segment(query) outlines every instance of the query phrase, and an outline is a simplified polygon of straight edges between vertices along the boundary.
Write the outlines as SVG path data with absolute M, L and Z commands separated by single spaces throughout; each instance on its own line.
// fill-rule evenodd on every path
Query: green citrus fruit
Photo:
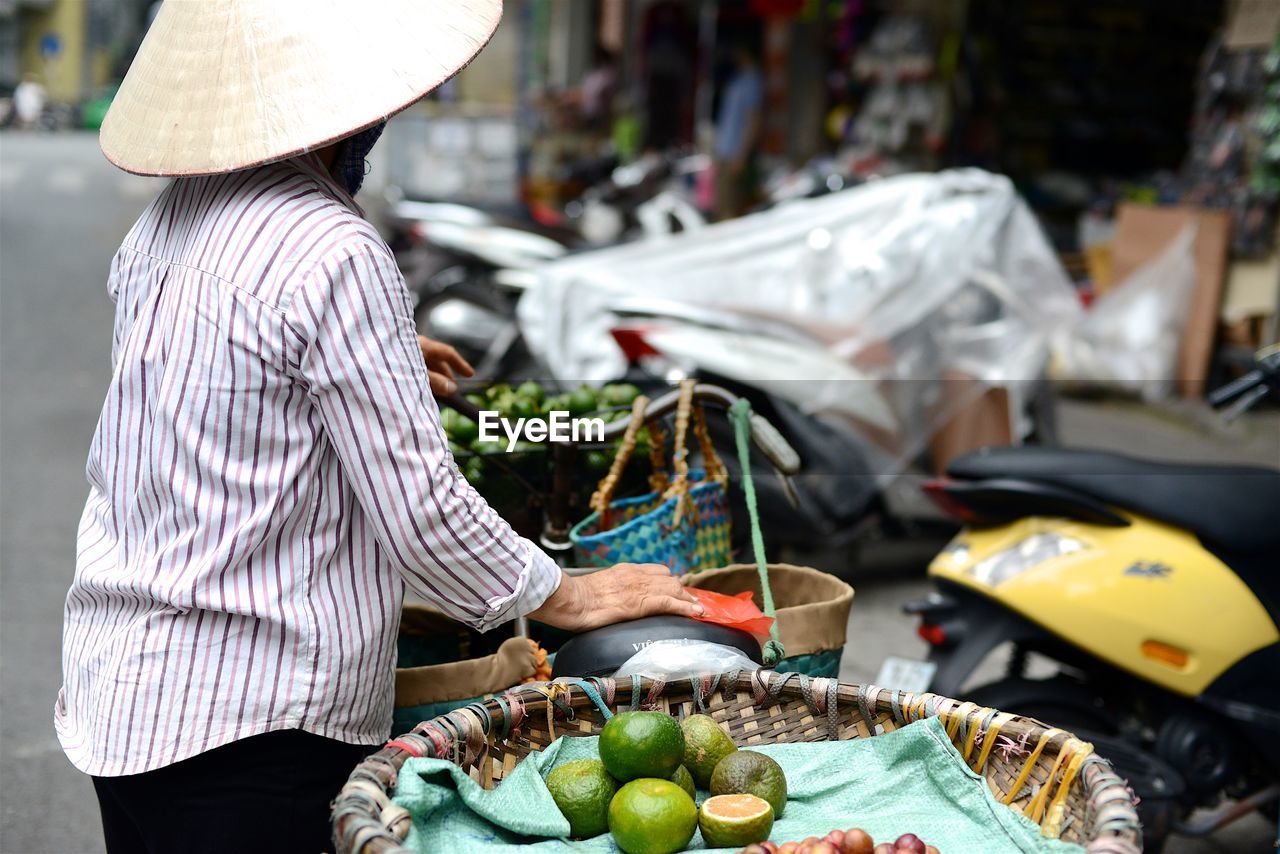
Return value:
M 452 429 L 448 431 L 452 439 L 459 444 L 465 446 L 469 445 L 479 437 L 479 428 L 477 423 L 464 415 L 454 412 L 452 422 Z M 445 410 L 450 413 L 454 410 Z
M 467 481 L 474 487 L 478 489 L 485 479 L 485 464 L 482 458 L 474 456 L 467 460 L 462 472 Z
M 594 759 L 584 759 L 566 763 L 552 770 L 545 780 L 547 787 L 560 810 L 569 822 L 572 836 L 577 839 L 591 837 L 604 833 L 608 828 L 608 815 L 609 805 L 618 788 L 616 781 L 606 772 L 602 763 Z
M 669 779 L 681 787 L 690 797 L 696 801 L 696 790 L 695 783 L 688 769 L 684 765 L 680 765 Z
M 610 455 L 601 451 L 588 451 L 583 456 L 584 465 L 587 471 L 596 474 L 602 473 L 608 471 L 612 463 L 612 459 Z
M 612 407 L 629 407 L 640 394 L 640 389 L 634 385 L 624 383 L 620 384 L 607 384 L 601 390 L 600 399 L 601 405 Z
M 489 402 L 488 409 L 495 410 L 499 413 L 499 417 L 505 419 L 516 419 L 515 410 L 520 401 L 513 393 L 508 393 L 490 398 Z
M 456 419 L 461 416 L 456 411 L 448 408 L 442 408 L 439 412 L 439 418 L 441 426 L 446 435 L 452 437 L 454 432 Z
M 698 813 L 692 798 L 676 784 L 664 779 L 641 778 L 627 783 L 619 789 L 608 808 L 608 826 L 617 845 L 628 854 L 673 854 L 684 849 L 697 829 Z
M 668 779 L 681 763 L 684 753 L 684 740 L 680 727 L 672 717 L 662 712 L 636 711 L 618 713 L 605 724 L 599 738 L 600 759 L 610 774 L 622 783 L 642 777 Z
M 541 413 L 539 402 L 524 397 L 516 396 L 511 398 L 510 409 L 510 417 L 514 419 L 524 418 L 526 419 L 539 417 Z
M 540 384 L 532 380 L 527 380 L 519 385 L 516 389 L 517 396 L 527 399 L 536 404 L 541 403 L 544 397 L 544 392 Z
M 690 771 L 696 784 L 701 788 L 708 788 L 712 774 L 716 766 L 723 758 L 738 749 L 731 738 L 709 715 L 697 714 L 686 718 L 680 723 L 685 741 L 684 764 Z
M 728 755 L 717 764 L 712 774 L 708 789 L 712 795 L 737 794 L 752 794 L 769 802 L 777 819 L 782 816 L 787 797 L 787 784 L 782 768 L 772 758 L 753 751 L 739 750 Z
M 708 848 L 738 848 L 766 840 L 771 833 L 774 821 L 774 810 L 766 800 L 751 794 L 729 794 L 710 797 L 703 803 L 699 812 L 699 829 Z
M 589 386 L 583 385 L 569 394 L 567 402 L 568 411 L 575 417 L 589 414 L 597 409 L 597 401 L 595 392 Z
M 505 443 L 500 439 L 482 440 L 478 438 L 470 444 L 470 448 L 473 453 L 481 455 L 503 453 L 505 450 Z

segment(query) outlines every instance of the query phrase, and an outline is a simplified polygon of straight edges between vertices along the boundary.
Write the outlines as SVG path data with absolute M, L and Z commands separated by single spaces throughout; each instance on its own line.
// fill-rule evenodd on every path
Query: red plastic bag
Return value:
M 694 619 L 745 631 L 755 636 L 763 638 L 768 637 L 774 618 L 766 617 L 753 602 L 753 593 L 748 590 L 733 596 L 693 587 L 687 589 L 697 598 L 704 608 L 704 614 Z

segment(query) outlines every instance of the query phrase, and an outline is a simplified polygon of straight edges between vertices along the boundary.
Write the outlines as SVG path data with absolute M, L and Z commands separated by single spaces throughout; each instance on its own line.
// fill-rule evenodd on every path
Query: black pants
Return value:
M 313 854 L 332 850 L 329 823 L 331 803 L 355 766 L 375 748 L 347 744 L 296 730 L 286 730 L 250 737 L 157 770 L 129 776 L 93 778 L 101 809 L 106 847 L 109 854 L 187 854 L 249 852 Z

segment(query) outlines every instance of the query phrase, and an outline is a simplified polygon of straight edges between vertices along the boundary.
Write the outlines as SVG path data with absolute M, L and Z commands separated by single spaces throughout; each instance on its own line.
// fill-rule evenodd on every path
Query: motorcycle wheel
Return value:
M 1034 679 L 1023 677 L 1010 677 L 966 691 L 964 699 L 992 708 L 1037 720 L 1076 733 L 1121 738 L 1114 718 L 1101 708 L 1097 696 L 1085 684 L 1061 677 Z M 1143 850 L 1149 854 L 1161 854 L 1173 824 L 1183 817 L 1183 810 L 1170 802 L 1157 799 L 1143 799 L 1137 808 L 1143 827 Z

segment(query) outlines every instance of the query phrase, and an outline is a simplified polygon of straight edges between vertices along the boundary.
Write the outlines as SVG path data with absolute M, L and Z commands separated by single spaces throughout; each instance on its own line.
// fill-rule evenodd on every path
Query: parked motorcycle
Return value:
M 1054 723 L 1096 744 L 1140 798 L 1148 851 L 1158 851 L 1169 833 L 1203 836 L 1258 808 L 1275 820 L 1280 790 L 1280 674 L 1280 471 L 1258 467 L 1155 462 L 1105 452 L 1035 448 L 991 448 L 958 458 L 929 490 L 939 503 L 967 526 L 928 567 L 937 591 L 904 609 L 921 617 L 919 633 L 932 647 L 913 690 L 924 689 Z M 1280 389 L 1280 344 L 1258 355 L 1255 370 L 1209 396 L 1212 405 L 1240 412 Z M 1013 645 L 1003 679 L 966 690 L 964 686 L 987 655 L 1003 645 Z M 1048 657 L 1060 668 L 1049 678 L 1033 678 L 1027 663 L 1032 654 Z M 1234 801 L 1204 819 L 1188 821 L 1190 810 L 1213 805 L 1225 797 Z M 899 673 L 911 680 L 911 668 L 898 661 Z
M 617 321 L 611 333 L 630 364 L 624 379 L 646 390 L 689 375 L 731 389 L 776 423 L 803 459 L 803 470 L 796 480 L 797 504 L 762 497 L 762 518 L 771 544 L 806 548 L 820 542 L 833 549 L 855 545 L 876 534 L 911 535 L 939 526 L 936 518 L 902 513 L 893 507 L 885 491 L 897 469 L 844 415 L 887 435 L 897 430 L 896 404 L 883 391 L 882 386 L 812 345 L 810 339 L 794 326 L 765 317 L 750 316 L 659 298 L 639 296 L 613 301 L 610 307 Z M 1048 383 L 1039 383 L 1024 396 L 1025 441 L 1051 443 L 1056 439 L 1053 402 Z M 825 416 L 816 416 L 791 398 L 804 376 L 847 379 Z M 923 448 L 912 463 L 918 470 L 934 470 Z M 1001 322 L 998 311 L 988 318 L 976 314 L 962 319 L 963 323 Z M 732 440 L 727 436 L 713 436 L 718 443 Z M 765 487 L 766 492 L 780 487 L 774 483 Z
M 698 165 L 697 158 L 653 155 L 612 171 L 608 180 L 588 190 L 581 200 L 573 201 L 558 223 L 547 223 L 547 217 L 524 217 L 453 202 L 393 201 L 390 210 L 390 243 L 415 302 L 415 319 L 420 333 L 451 343 L 475 366 L 480 377 L 523 380 L 537 371 L 523 344 L 515 317 L 515 303 L 534 280 L 536 267 L 580 248 L 698 228 L 706 221 L 686 197 L 671 187 Z
M 415 319 L 419 333 L 451 343 L 486 377 L 517 378 L 528 363 L 514 315 L 515 305 L 536 265 L 568 254 L 576 239 L 571 231 L 542 225 L 504 213 L 458 203 L 400 200 L 392 202 L 389 215 L 390 245 L 415 303 Z

